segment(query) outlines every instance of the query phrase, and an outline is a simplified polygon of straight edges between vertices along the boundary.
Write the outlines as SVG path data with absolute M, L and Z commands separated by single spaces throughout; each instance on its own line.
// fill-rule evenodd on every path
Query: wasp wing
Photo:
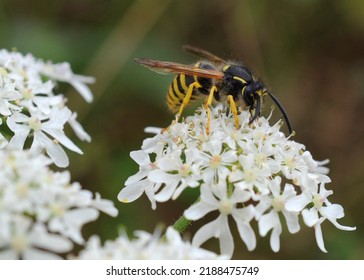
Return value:
M 158 73 L 165 74 L 169 74 L 173 73 L 176 74 L 184 74 L 193 76 L 195 75 L 199 77 L 219 79 L 223 79 L 224 73 L 214 69 L 202 69 L 192 65 L 188 65 L 171 62 L 163 61 L 148 59 L 144 59 L 136 58 L 135 61 L 140 64 Z
M 193 54 L 210 61 L 217 64 L 227 64 L 227 61 L 205 50 L 200 48 L 188 45 L 184 45 L 183 48 L 186 51 Z

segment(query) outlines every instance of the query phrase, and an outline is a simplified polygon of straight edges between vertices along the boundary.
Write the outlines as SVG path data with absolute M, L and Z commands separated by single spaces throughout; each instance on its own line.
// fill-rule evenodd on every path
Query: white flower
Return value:
M 231 214 L 236 223 L 240 236 L 250 251 L 256 247 L 256 240 L 254 232 L 250 225 L 250 221 L 255 216 L 254 207 L 251 205 L 242 208 L 237 205 L 246 202 L 250 199 L 250 193 L 247 191 L 240 188 L 236 188 L 231 195 L 228 195 L 226 184 L 222 184 L 210 187 L 205 184 L 201 186 L 201 197 L 200 201 L 193 205 L 184 212 L 184 216 L 190 220 L 197 220 L 203 217 L 208 213 L 212 211 L 219 211 L 219 217 L 213 221 L 206 224 L 198 230 L 193 239 L 193 245 L 199 246 L 212 237 L 218 238 L 220 243 L 220 250 L 223 255 L 232 256 L 234 247 L 233 239 L 228 222 L 228 218 Z
M 271 247 L 274 252 L 278 252 L 280 248 L 280 242 L 279 237 L 282 231 L 282 227 L 281 222 L 279 217 L 279 213 L 282 213 L 286 220 L 288 229 L 290 233 L 294 233 L 298 232 L 300 228 L 298 221 L 298 216 L 299 212 L 289 211 L 286 208 L 286 203 L 290 198 L 295 197 L 296 193 L 293 186 L 289 184 L 286 184 L 282 193 L 281 188 L 281 177 L 277 176 L 273 180 L 269 182 L 269 189 L 272 193 L 270 195 L 262 196 L 256 208 L 256 219 L 258 220 L 259 232 L 261 236 L 265 236 L 271 229 L 272 231 L 270 239 L 270 243 Z
M 20 108 L 12 103 L 11 102 L 21 98 L 21 94 L 15 89 L 15 85 L 13 81 L 11 81 L 7 75 L 6 70 L 0 66 L 0 114 L 4 116 L 8 116 L 12 114 L 11 109 L 15 110 L 19 110 Z
M 76 243 L 81 244 L 85 241 L 84 240 L 81 234 L 81 229 L 84 224 L 88 223 L 97 219 L 99 214 L 97 210 L 92 208 L 83 208 L 81 209 L 76 209 L 67 211 L 66 213 L 62 213 L 62 216 L 50 219 L 49 224 L 49 229 L 53 232 L 58 232 L 65 236 L 69 238 Z M 62 205 L 53 205 L 53 207 L 62 207 Z M 64 209 L 55 209 L 55 211 L 61 211 Z
M 67 252 L 73 248 L 73 241 L 81 245 L 84 241 L 81 230 L 84 224 L 96 219 L 101 211 L 112 216 L 116 216 L 118 212 L 111 201 L 101 198 L 99 194 L 94 197 L 90 191 L 82 189 L 79 183 L 70 183 L 70 172 L 52 172 L 48 166 L 53 162 L 43 154 L 35 154 L 27 150 L 16 151 L 5 149 L 0 151 L 0 258 L 60 258 L 58 254 Z M 38 247 L 44 251 L 38 251 Z
M 339 229 L 347 231 L 351 231 L 356 229 L 356 227 L 343 226 L 338 223 L 337 219 L 344 217 L 344 211 L 342 206 L 338 204 L 333 204 L 326 198 L 334 192 L 325 189 L 325 182 L 321 182 L 320 184 L 313 184 L 314 188 L 309 189 L 305 189 L 301 194 L 292 198 L 287 202 L 286 206 L 289 211 L 301 211 L 303 218 L 305 224 L 309 227 L 314 227 L 316 240 L 319 247 L 323 252 L 327 252 L 324 245 L 323 237 L 321 227 L 322 222 L 327 219 Z
M 87 102 L 91 102 L 93 98 L 90 90 L 86 84 L 94 83 L 95 79 L 91 77 L 74 74 L 69 63 L 67 62 L 59 63 L 55 64 L 50 61 L 46 62 L 40 59 L 34 58 L 31 54 L 23 55 L 17 52 L 12 52 L 2 49 L 0 52 L 0 76 L 4 77 L 9 77 L 19 88 L 19 86 L 23 89 L 27 89 L 35 88 L 31 85 L 41 83 L 42 79 L 46 78 L 56 81 L 69 83 L 82 95 Z M 44 94 L 48 95 L 49 91 L 45 91 Z M 31 94 L 37 93 L 31 91 Z
M 14 134 L 9 133 L 5 134 L 0 133 L 0 149 L 4 148 L 9 141 L 9 148 L 21 149 L 30 147 L 24 147 L 27 138 L 33 138 L 31 149 L 34 152 L 42 153 L 45 151 L 52 159 L 57 166 L 61 167 L 65 167 L 69 164 L 67 155 L 61 146 L 62 145 L 75 152 L 82 154 L 82 151 L 64 134 L 64 125 L 67 123 L 71 126 L 78 137 L 83 141 L 90 141 L 90 137 L 76 120 L 77 113 L 73 113 L 65 106 L 66 98 L 61 94 L 57 94 L 56 82 L 67 82 L 74 86 L 87 101 L 92 101 L 92 94 L 86 84 L 94 81 L 94 78 L 77 75 L 73 73 L 68 63 L 53 64 L 34 57 L 31 54 L 23 55 L 17 52 L 9 52 L 5 50 L 0 50 L 0 115 L 5 116 L 7 126 Z
M 254 157 L 254 161 L 255 165 L 263 170 L 269 170 L 270 174 L 275 174 L 279 172 L 280 168 L 280 163 L 275 159 L 275 155 L 279 147 L 279 141 L 274 141 L 273 137 L 269 137 L 264 141 L 251 141 L 247 142 L 243 145 L 240 144 L 240 147 L 246 150 L 246 152 L 249 156 L 251 153 Z
M 241 169 L 235 169 L 230 175 L 229 179 L 234 182 L 239 181 L 234 185 L 237 187 L 250 190 L 254 198 L 255 193 L 254 186 L 258 190 L 260 194 L 265 194 L 266 196 L 269 192 L 268 187 L 269 177 L 273 173 L 266 166 L 262 166 L 259 162 L 257 165 L 254 154 L 250 154 L 246 155 L 239 155 L 239 162 L 243 168 Z
M 93 100 L 93 96 L 90 90 L 86 85 L 87 84 L 94 83 L 95 79 L 92 77 L 74 74 L 68 62 L 65 62 L 57 64 L 47 63 L 43 64 L 41 69 L 41 73 L 53 79 L 60 81 L 69 83 L 75 87 L 75 88 L 87 102 L 91 102 Z
M 91 142 L 91 137 L 83 128 L 80 123 L 76 120 L 77 116 L 77 113 L 72 113 L 72 115 L 68 120 L 68 122 L 79 139 L 83 141 Z
M 70 84 L 75 87 L 75 88 L 87 102 L 90 102 L 94 99 L 90 90 L 85 84 L 90 84 L 95 82 L 95 78 L 91 77 L 74 74 L 69 63 L 67 62 L 62 63 L 56 64 L 46 63 L 41 70 L 41 72 L 49 77 L 58 81 L 66 82 Z
M 168 227 L 166 233 L 167 247 L 168 253 L 170 257 L 169 259 L 187 259 L 191 260 L 196 259 L 225 259 L 229 256 L 223 255 L 219 256 L 212 252 L 198 247 L 194 246 L 187 241 L 182 240 L 180 234 L 176 230 L 171 227 Z
M 95 195 L 95 199 L 93 199 L 91 200 L 90 205 L 91 206 L 109 215 L 109 216 L 116 217 L 118 214 L 118 210 L 114 207 L 114 203 L 112 201 L 105 199 L 103 199 L 99 193 L 96 193 Z
M 320 224 L 327 218 L 340 229 L 348 230 L 353 228 L 338 226 L 336 219 L 343 217 L 343 210 L 336 205 L 330 206 L 326 199 L 324 208 L 313 208 L 309 205 L 317 193 L 324 197 L 328 195 L 317 191 L 319 186 L 330 180 L 327 174 L 329 169 L 324 166 L 328 161 L 317 162 L 305 146 L 292 140 L 280 131 L 281 121 L 271 126 L 268 119 L 260 117 L 250 125 L 250 112 L 242 110 L 238 116 L 240 127 L 236 128 L 235 119 L 226 105 L 211 106 L 210 132 L 206 133 L 207 115 L 205 108 L 198 109 L 193 116 L 189 116 L 178 123 L 174 121 L 165 129 L 151 129 L 147 131 L 157 133 L 155 136 L 144 140 L 141 150 L 133 152 L 131 156 L 139 166 L 139 171 L 125 182 L 125 187 L 119 194 L 119 201 L 130 202 L 140 197 L 145 191 L 155 210 L 156 202 L 165 202 L 171 199 L 178 199 L 181 193 L 193 188 L 200 188 L 200 197 L 196 197 L 197 202 L 185 211 L 185 217 L 190 220 L 198 220 L 213 210 L 219 213 L 218 218 L 202 226 L 193 238 L 193 244 L 199 246 L 211 237 L 219 238 L 221 252 L 230 256 L 233 254 L 234 246 L 227 217 L 232 216 L 249 251 L 255 249 L 255 235 L 249 224 L 254 216 L 258 224 L 260 236 L 264 236 L 271 230 L 271 246 L 273 251 L 278 251 L 280 247 L 279 238 L 283 228 L 279 213 L 283 214 L 289 233 L 296 233 L 300 228 L 297 220 L 301 214 L 307 226 L 315 226 L 317 239 L 321 250 L 323 244 Z
M 236 151 L 233 150 L 223 149 L 223 145 L 220 139 L 211 139 L 210 141 L 203 143 L 202 151 L 200 155 L 201 166 L 201 170 L 202 176 L 205 182 L 209 184 L 217 184 L 221 181 L 225 181 L 227 177 L 231 171 L 230 169 L 233 164 L 237 161 Z
M 130 156 L 140 165 L 140 169 L 138 173 L 128 178 L 125 184 L 125 188 L 119 192 L 118 196 L 118 200 L 125 203 L 129 203 L 135 200 L 141 196 L 145 192 L 151 202 L 153 210 L 157 207 L 154 196 L 155 192 L 155 189 L 159 189 L 161 184 L 154 183 L 150 181 L 147 177 L 150 171 L 155 169 L 156 167 L 155 163 L 151 162 L 148 154 L 143 151 L 135 151 L 130 153 Z
M 1 236 L 0 241 L 0 259 L 55 259 L 61 259 L 61 257 L 51 252 L 60 253 L 65 253 L 73 248 L 72 242 L 65 237 L 55 234 L 48 233 L 44 225 L 40 224 L 33 224 L 30 219 L 23 216 L 18 216 L 11 220 L 10 226 L 12 234 L 6 237 Z
M 57 166 L 62 167 L 66 167 L 69 163 L 67 155 L 59 144 L 60 143 L 67 147 L 69 149 L 82 155 L 82 152 L 65 134 L 63 130 L 64 125 L 71 116 L 71 111 L 66 107 L 62 109 L 54 108 L 49 115 L 38 114 L 38 111 L 32 112 L 30 117 L 22 113 L 15 113 L 6 119 L 9 127 L 14 133 L 14 134 L 9 143 L 9 147 L 20 150 L 23 149 L 25 141 L 31 131 L 34 133 L 32 145 L 30 149 L 32 150 L 45 149 L 47 153 Z M 54 138 L 50 140 L 49 135 Z
M 161 202 L 168 201 L 172 196 L 172 199 L 176 199 L 181 193 L 185 188 L 189 187 L 193 188 L 198 186 L 200 178 L 198 170 L 199 166 L 194 162 L 194 150 L 186 150 L 184 156 L 185 160 L 181 160 L 181 150 L 177 150 L 169 154 L 165 157 L 163 157 L 156 162 L 158 168 L 149 172 L 148 177 L 149 180 L 155 183 L 165 184 L 164 185 L 163 189 L 158 192 L 155 196 L 156 201 Z
M 38 195 L 38 203 L 36 211 L 38 217 L 40 221 L 48 222 L 49 231 L 61 233 L 64 236 L 68 237 L 73 241 L 79 244 L 84 242 L 83 238 L 81 234 L 81 229 L 83 225 L 97 219 L 99 215 L 99 211 L 102 211 L 112 216 L 117 216 L 117 209 L 114 207 L 112 202 L 104 199 L 101 199 L 99 194 L 96 195 L 96 199 L 93 199 L 93 195 L 90 191 L 82 189 L 79 183 L 73 183 L 65 188 L 65 184 L 70 182 L 63 180 L 66 178 L 61 178 L 62 175 L 69 177 L 69 175 L 65 172 L 55 178 L 56 182 L 53 182 L 53 187 L 46 190 L 42 189 Z M 57 186 L 58 181 L 63 183 Z
M 22 95 L 22 98 L 17 102 L 22 108 L 26 108 L 31 111 L 39 110 L 42 113 L 46 115 L 50 114 L 52 107 L 63 107 L 65 101 L 63 95 L 53 95 L 53 89 L 54 85 L 51 81 L 47 81 L 44 83 L 40 80 L 36 79 L 38 80 L 31 82 L 26 82 L 22 80 L 17 83 L 16 87 Z
M 179 233 L 171 227 L 169 227 L 166 232 L 165 237 L 161 237 L 159 232 L 152 234 L 142 231 L 138 231 L 134 232 L 135 238 L 130 240 L 125 233 L 121 234 L 116 240 L 107 240 L 103 246 L 102 245 L 98 236 L 92 236 L 88 241 L 84 249 L 79 254 L 78 259 L 89 260 L 120 260 L 125 259 L 134 260 L 138 259 L 151 260 L 181 260 L 214 259 L 226 259 L 226 257 L 217 255 L 215 253 L 193 246 L 187 241 L 183 241 Z

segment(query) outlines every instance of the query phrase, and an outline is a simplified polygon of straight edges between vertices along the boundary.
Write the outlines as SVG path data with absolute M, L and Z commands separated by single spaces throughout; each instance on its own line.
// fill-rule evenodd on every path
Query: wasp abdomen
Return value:
M 201 97 L 209 95 L 209 91 L 213 84 L 212 79 L 208 78 L 201 77 L 188 75 L 184 74 L 178 74 L 173 80 L 169 87 L 168 92 L 166 98 L 169 109 L 173 112 L 177 112 L 179 109 L 187 93 L 189 88 L 195 82 L 199 85 L 193 89 L 191 97 L 189 101 L 189 104 L 197 100 L 201 99 Z M 211 64 L 203 62 L 198 62 L 194 66 L 203 69 L 216 69 Z

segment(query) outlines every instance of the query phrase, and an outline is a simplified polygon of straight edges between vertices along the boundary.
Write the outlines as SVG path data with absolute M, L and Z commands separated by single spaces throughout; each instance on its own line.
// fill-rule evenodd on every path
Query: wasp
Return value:
M 211 114 L 210 107 L 213 101 L 228 103 L 233 114 L 236 127 L 240 127 L 238 116 L 240 108 L 246 107 L 250 111 L 251 117 L 248 124 L 250 124 L 260 116 L 263 98 L 268 95 L 278 107 L 284 118 L 290 134 L 292 134 L 292 128 L 287 114 L 282 105 L 274 95 L 266 88 L 262 82 L 257 79 L 247 67 L 242 64 L 225 60 L 205 50 L 196 47 L 188 46 L 184 46 L 185 50 L 198 56 L 202 59 L 193 65 L 187 65 L 178 63 L 148 59 L 143 59 L 135 58 L 136 62 L 159 73 L 166 73 L 177 74 L 170 85 L 168 91 L 166 98 L 169 109 L 173 112 L 178 112 L 176 119 L 179 120 L 185 107 L 197 100 L 204 99 L 204 106 L 207 111 L 208 122 L 205 131 L 209 134 Z

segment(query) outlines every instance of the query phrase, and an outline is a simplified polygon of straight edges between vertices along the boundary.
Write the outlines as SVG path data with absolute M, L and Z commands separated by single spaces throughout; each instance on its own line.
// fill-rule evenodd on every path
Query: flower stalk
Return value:
M 183 233 L 192 223 L 193 222 L 189 220 L 184 216 L 183 215 L 173 224 L 173 228 L 179 232 L 179 233 Z

